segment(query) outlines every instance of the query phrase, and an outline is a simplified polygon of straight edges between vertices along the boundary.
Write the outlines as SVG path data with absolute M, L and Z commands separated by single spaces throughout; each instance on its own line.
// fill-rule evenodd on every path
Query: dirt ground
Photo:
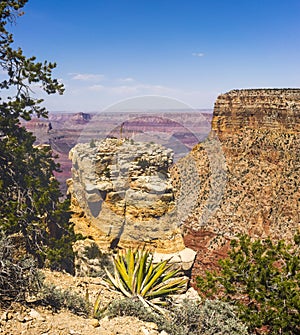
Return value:
M 168 335 L 164 332 L 158 332 L 156 324 L 152 323 L 143 322 L 136 318 L 132 317 L 117 317 L 112 319 L 104 318 L 99 321 L 91 317 L 87 317 L 76 315 L 68 310 L 62 310 L 55 312 L 51 307 L 45 306 L 39 306 L 33 303 L 23 304 L 13 302 L 6 308 L 0 309 L 0 335 L 7 335 L 102 335 Z M 100 291 L 101 297 L 101 303 L 104 305 L 114 299 L 118 298 L 117 294 L 110 291 L 103 281 L 99 278 L 83 277 L 74 277 L 63 273 L 47 271 L 43 271 L 45 278 L 45 282 L 53 284 L 58 288 L 65 289 L 69 289 L 77 293 L 83 297 L 88 297 L 92 305 Z

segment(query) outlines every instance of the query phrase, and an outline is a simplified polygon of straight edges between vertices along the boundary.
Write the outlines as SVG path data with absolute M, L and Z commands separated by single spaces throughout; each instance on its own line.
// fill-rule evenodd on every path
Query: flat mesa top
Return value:
M 228 92 L 221 95 L 300 95 L 300 88 L 260 88 L 256 89 L 233 89 Z

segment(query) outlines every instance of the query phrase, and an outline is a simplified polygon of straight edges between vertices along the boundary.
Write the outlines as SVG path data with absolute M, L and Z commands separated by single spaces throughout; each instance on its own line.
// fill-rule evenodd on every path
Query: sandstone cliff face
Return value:
M 196 162 L 201 179 L 197 204 L 184 223 L 186 232 L 185 241 L 186 245 L 198 249 L 197 263 L 194 274 L 205 268 L 215 266 L 218 258 L 226 253 L 230 239 L 238 233 L 247 233 L 254 237 L 281 239 L 291 240 L 294 234 L 300 227 L 300 182 L 299 178 L 300 168 L 300 90 L 295 89 L 291 90 L 263 89 L 259 90 L 234 90 L 220 96 L 216 101 L 212 125 L 212 133 L 210 138 L 195 147 L 186 160 L 192 160 Z M 219 171 L 222 178 L 216 179 L 207 148 L 215 133 L 219 138 L 219 142 L 223 155 L 218 152 L 221 165 Z M 216 182 L 220 185 L 219 197 L 214 205 L 208 195 Z M 184 171 L 185 160 L 181 160 L 172 175 L 178 174 L 179 168 Z M 203 215 L 211 207 L 210 215 Z
M 300 130 L 300 125 L 299 121 L 300 113 L 300 89 L 249 89 L 247 90 L 233 90 L 225 94 L 220 95 L 217 99 L 214 109 L 214 114 L 212 122 L 212 129 L 216 131 L 221 139 L 227 133 L 232 134 L 247 129 L 261 129 L 282 131 L 288 133 L 293 133 Z
M 173 161 L 173 151 L 157 144 L 137 142 L 129 139 L 109 139 L 83 144 L 78 144 L 71 150 L 70 155 L 72 162 L 72 181 L 69 181 L 69 189 L 72 195 L 73 209 L 77 214 L 74 218 L 77 230 L 87 236 L 92 236 L 100 247 L 122 245 L 137 245 L 148 244 L 163 251 L 173 252 L 184 248 L 182 237 L 177 229 L 177 217 L 175 207 L 173 187 L 170 180 L 169 167 Z

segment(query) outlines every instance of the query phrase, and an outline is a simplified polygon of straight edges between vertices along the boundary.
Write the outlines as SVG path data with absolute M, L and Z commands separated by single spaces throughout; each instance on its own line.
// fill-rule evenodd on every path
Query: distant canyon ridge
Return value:
M 60 183 L 62 192 L 66 193 L 67 188 L 66 184 L 66 180 L 71 177 L 71 171 L 72 163 L 68 156 L 71 149 L 78 143 L 88 143 L 92 140 L 108 138 L 133 138 L 137 141 L 152 142 L 161 144 L 174 151 L 176 160 L 185 155 L 200 141 L 207 137 L 211 129 L 212 110 L 192 110 L 187 110 L 123 111 L 109 113 L 105 112 L 84 113 L 80 112 L 75 113 L 57 112 L 49 113 L 49 119 L 39 118 L 34 118 L 28 122 L 24 123 L 27 129 L 33 133 L 36 137 L 36 144 L 50 144 L 53 150 L 54 155 L 57 156 L 56 161 L 61 165 L 61 172 L 55 175 Z

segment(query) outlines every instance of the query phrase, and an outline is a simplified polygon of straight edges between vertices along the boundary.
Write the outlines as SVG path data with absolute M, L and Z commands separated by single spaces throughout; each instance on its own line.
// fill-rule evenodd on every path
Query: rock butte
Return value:
M 75 214 L 73 219 L 79 232 L 86 236 L 92 236 L 94 241 L 103 249 L 110 247 L 122 246 L 120 247 L 147 245 L 160 252 L 176 252 L 184 249 L 183 239 L 177 225 L 178 221 L 174 197 L 174 192 L 169 173 L 169 168 L 173 161 L 173 153 L 171 149 L 167 149 L 158 144 L 137 142 L 132 140 L 108 138 L 91 144 L 78 144 L 71 150 L 70 155 L 72 162 L 72 180 L 68 181 L 70 191 L 72 195 L 72 204 Z

